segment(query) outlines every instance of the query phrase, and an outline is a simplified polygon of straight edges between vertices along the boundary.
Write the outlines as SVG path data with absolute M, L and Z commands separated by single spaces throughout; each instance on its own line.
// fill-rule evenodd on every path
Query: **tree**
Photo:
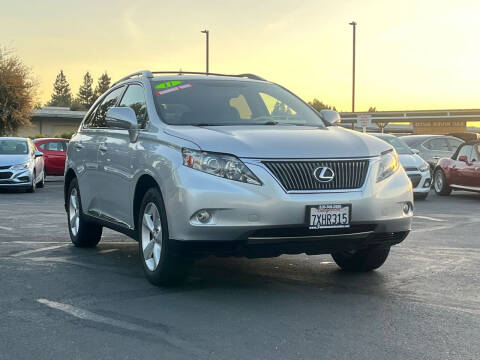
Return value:
M 376 107 L 369 107 L 368 112 L 376 112 Z
M 93 83 L 93 79 L 89 72 L 87 72 L 84 76 L 82 85 L 80 87 L 77 95 L 76 100 L 82 107 L 86 109 L 90 107 L 92 104 L 94 100 L 94 93 L 92 87 Z
M 337 111 L 335 110 L 337 109 L 333 106 L 328 105 L 323 103 L 323 102 L 318 100 L 318 99 L 315 98 L 310 102 L 307 103 L 315 109 L 315 110 L 320 111 L 324 109 Z
M 94 98 L 93 102 L 100 96 L 107 91 L 110 87 L 111 78 L 108 76 L 107 72 L 105 72 L 98 78 L 98 82 L 94 93 Z
M 72 100 L 72 96 L 69 84 L 64 74 L 62 69 L 57 76 L 53 86 L 53 92 L 51 96 L 51 100 L 46 104 L 49 106 L 57 106 L 70 107 Z
M 0 48 L 0 136 L 12 135 L 16 133 L 17 129 L 21 126 L 29 124 L 32 111 L 35 104 L 36 96 L 35 82 L 32 79 L 30 69 L 26 67 L 20 59 L 9 51 Z

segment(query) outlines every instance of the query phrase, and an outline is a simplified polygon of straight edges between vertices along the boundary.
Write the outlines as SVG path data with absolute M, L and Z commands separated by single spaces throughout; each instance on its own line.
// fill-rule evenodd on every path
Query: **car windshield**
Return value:
M 280 86 L 265 82 L 234 80 L 184 80 L 179 78 L 174 80 L 152 81 L 152 88 L 158 113 L 160 117 L 165 123 L 175 125 L 219 126 L 232 125 L 288 125 L 326 127 L 317 113 L 297 97 Z
M 401 139 L 396 137 L 390 136 L 379 137 L 393 146 L 399 154 L 413 154 L 413 153 L 409 146 Z
M 0 140 L 0 155 L 21 155 L 28 154 L 28 146 L 27 141 L 23 140 Z

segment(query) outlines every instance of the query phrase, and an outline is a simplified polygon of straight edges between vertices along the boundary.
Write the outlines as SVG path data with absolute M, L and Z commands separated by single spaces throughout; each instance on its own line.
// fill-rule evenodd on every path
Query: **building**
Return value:
M 23 127 L 18 130 L 16 135 L 24 137 L 37 137 L 41 135 L 43 137 L 52 137 L 57 136 L 63 133 L 70 133 L 76 130 L 86 113 L 86 111 L 72 111 L 67 107 L 42 107 L 44 108 L 34 110 L 31 118 L 31 122 L 29 126 Z

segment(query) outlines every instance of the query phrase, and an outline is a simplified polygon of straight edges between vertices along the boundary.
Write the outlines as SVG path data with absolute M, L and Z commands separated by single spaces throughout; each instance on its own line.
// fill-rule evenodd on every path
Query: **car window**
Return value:
M 47 142 L 40 145 L 40 148 L 46 150 L 50 151 L 54 151 L 65 152 L 66 150 L 65 146 L 65 142 L 55 141 L 51 141 L 53 142 Z
M 140 128 L 143 129 L 145 128 L 148 121 L 147 107 L 143 87 L 140 85 L 129 85 L 124 95 L 123 96 L 119 106 L 124 107 L 129 107 L 133 109 L 136 115 L 137 121 Z
M 222 126 L 245 125 L 288 125 L 324 127 L 325 125 L 317 113 L 301 100 L 280 86 L 266 82 L 237 80 L 211 80 L 183 79 L 152 81 L 152 90 L 156 107 L 160 118 L 166 123 L 174 125 L 199 125 Z
M 459 151 L 457 155 L 456 161 L 457 160 L 461 157 L 459 156 L 466 156 L 468 160 L 470 158 L 472 150 L 472 146 L 470 145 L 464 145 Z
M 122 94 L 124 87 L 121 87 L 114 90 L 108 94 L 100 104 L 92 117 L 91 122 L 88 122 L 88 128 L 102 128 L 106 127 L 106 123 L 105 119 L 107 111 L 112 107 L 115 106 L 120 95 Z
M 459 146 L 464 142 L 458 139 L 452 138 L 448 138 L 446 139 L 449 145 L 451 151 L 456 151 Z
M 28 154 L 29 151 L 27 141 L 23 140 L 15 140 L 17 139 L 12 140 L 8 139 L 9 140 L 4 140 L 0 139 L 0 155 L 19 155 Z
M 478 162 L 480 157 L 479 155 L 479 151 L 480 145 L 473 145 L 469 161 L 472 162 Z
M 435 138 L 428 141 L 423 145 L 428 149 L 436 151 L 450 151 L 448 144 L 444 138 Z

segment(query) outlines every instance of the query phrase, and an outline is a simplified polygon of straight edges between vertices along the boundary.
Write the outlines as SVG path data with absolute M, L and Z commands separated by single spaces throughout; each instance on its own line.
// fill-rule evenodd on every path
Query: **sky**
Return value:
M 140 69 L 205 71 L 205 35 L 200 32 L 203 28 L 210 29 L 210 71 L 222 73 L 253 73 L 285 86 L 307 101 L 316 98 L 343 111 L 351 111 L 352 61 L 352 20 L 357 22 L 356 91 L 356 111 L 366 111 L 371 106 L 381 110 L 446 109 L 480 108 L 480 27 L 478 23 L 480 1 L 399 0 L 261 0 L 202 0 L 127 0 L 42 0 L 0 0 L 2 4 L 0 15 L 0 46 L 13 49 L 32 70 L 38 82 L 40 101 L 45 102 L 49 100 L 56 74 L 63 69 L 75 95 L 87 70 L 96 79 L 105 71 L 115 80 Z

